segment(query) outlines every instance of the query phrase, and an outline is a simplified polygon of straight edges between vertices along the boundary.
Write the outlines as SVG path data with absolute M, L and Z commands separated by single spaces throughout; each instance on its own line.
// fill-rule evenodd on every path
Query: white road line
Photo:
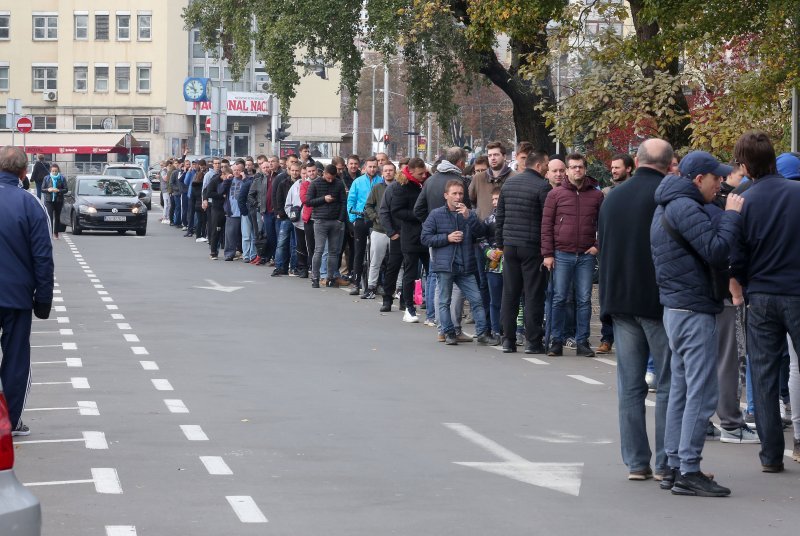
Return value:
M 31 362 L 32 365 L 62 364 L 66 364 L 67 367 L 82 367 L 82 362 L 81 358 L 67 358 L 63 360 L 51 361 L 43 361 Z
M 74 389 L 90 389 L 89 383 L 87 378 L 83 377 L 72 377 L 71 380 Z
M 787 457 L 792 458 L 793 454 L 793 451 L 786 449 L 788 450 L 784 450 L 784 455 Z
M 251 496 L 226 496 L 227 500 L 242 523 L 266 523 L 269 522 L 255 503 Z
M 531 363 L 538 365 L 549 365 L 549 363 L 540 359 L 536 358 L 523 358 L 523 360 L 525 360 Z
M 151 379 L 151 381 L 156 390 L 163 391 L 174 391 L 173 387 L 167 379 Z
M 149 355 L 149 353 L 145 347 L 138 346 L 135 346 L 131 347 L 132 352 L 136 355 Z
M 123 493 L 118 475 L 116 469 L 112 468 L 93 468 L 91 469 L 96 490 L 98 493 L 109 494 L 121 494 Z
M 130 330 L 131 328 L 131 327 L 129 323 L 117 323 L 117 325 L 118 329 L 123 330 Z
M 117 313 L 113 313 L 115 314 L 111 314 L 112 319 L 117 320 L 123 320 L 125 319 L 124 315 Z
M 653 401 L 649 399 L 645 399 L 645 406 L 648 407 L 655 407 L 656 405 L 657 404 Z
M 94 431 L 85 431 L 81 433 L 86 443 L 86 448 L 94 450 L 104 450 L 108 449 L 108 444 L 106 440 L 104 432 Z
M 603 383 L 593 379 L 587 377 L 582 375 L 568 375 L 568 377 L 570 377 L 579 381 L 592 385 L 603 385 Z
M 102 298 L 101 296 L 101 301 L 106 302 L 112 302 L 114 301 L 113 298 L 107 296 L 103 296 Z
M 200 456 L 200 459 L 210 475 L 232 475 L 233 473 L 222 457 L 216 456 Z
M 60 344 L 56 344 L 54 345 L 32 345 L 29 347 L 34 348 L 59 348 L 63 346 Z
M 92 286 L 96 289 L 102 289 L 105 287 L 101 284 L 95 284 Z
M 62 329 L 59 329 L 59 334 L 65 336 L 71 336 L 74 334 L 72 329 L 66 328 Z
M 181 399 L 165 399 L 164 402 L 166 406 L 171 413 L 189 413 L 188 409 Z
M 108 295 L 108 291 L 103 290 L 99 290 L 97 291 L 98 295 L 104 296 Z
M 152 361 L 140 361 L 141 367 L 145 370 L 159 370 L 159 368 L 156 362 Z
M 137 335 L 133 334 L 124 334 L 124 339 L 125 337 L 126 342 L 140 342 L 140 340 Z
M 105 305 L 108 310 L 118 310 L 118 306 L 114 304 Z
M 91 416 L 95 416 L 99 415 L 99 410 L 96 402 L 92 401 L 78 401 L 79 413 L 82 415 Z
M 53 294 L 60 294 L 63 292 L 59 289 L 55 289 L 51 292 L 53 292 Z
M 612 366 L 617 366 L 617 365 L 616 361 L 606 358 L 599 358 L 595 357 L 597 358 L 593 358 L 593 360 Z
M 90 282 L 95 283 L 100 283 L 100 280 L 95 278 L 94 279 L 90 279 Z
M 59 312 L 66 312 L 67 310 L 65 306 L 56 305 L 54 306 L 53 307 L 54 311 Z
M 41 482 L 23 483 L 24 486 L 28 487 L 47 486 L 60 485 L 77 484 L 94 483 L 94 479 L 85 479 L 81 480 L 75 480 L 53 481 Z
M 180 425 L 181 430 L 189 441 L 207 441 L 210 439 L 208 437 L 199 425 Z
M 53 303 L 63 303 L 64 301 L 64 299 L 65 298 L 56 296 L 52 298 Z
M 77 344 L 73 342 L 65 342 L 63 343 L 62 344 L 62 349 L 65 350 L 77 350 Z
M 106 526 L 106 536 L 137 536 L 137 534 L 135 526 L 129 525 L 116 525 L 114 526 Z
M 57 317 L 56 319 L 58 324 L 67 324 L 70 322 L 69 317 Z

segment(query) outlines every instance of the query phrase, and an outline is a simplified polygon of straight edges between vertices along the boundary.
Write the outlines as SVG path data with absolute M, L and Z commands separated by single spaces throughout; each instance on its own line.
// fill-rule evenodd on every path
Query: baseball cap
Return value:
M 790 153 L 783 153 L 776 159 L 777 169 L 778 173 L 787 179 L 800 179 L 800 160 L 794 155 Z
M 679 163 L 679 169 L 682 175 L 687 176 L 692 179 L 698 175 L 703 175 L 709 173 L 722 177 L 728 176 L 733 170 L 731 166 L 721 163 L 709 153 L 704 151 L 692 151 L 685 156 Z

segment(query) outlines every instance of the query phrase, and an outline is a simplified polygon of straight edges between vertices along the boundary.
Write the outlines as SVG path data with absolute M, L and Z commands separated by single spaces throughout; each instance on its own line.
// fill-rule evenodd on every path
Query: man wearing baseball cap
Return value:
M 718 399 L 716 317 L 723 309 L 722 294 L 714 290 L 714 270 L 728 268 L 730 251 L 738 236 L 743 198 L 731 193 L 726 202 L 726 210 L 715 226 L 703 206 L 714 199 L 723 178 L 732 171 L 731 167 L 723 164 L 706 152 L 694 151 L 685 156 L 679 164 L 680 176 L 666 177 L 656 190 L 655 200 L 658 205 L 651 226 L 651 251 L 655 268 L 660 300 L 664 307 L 664 324 L 672 351 L 671 364 L 672 379 L 670 389 L 664 442 L 669 470 L 660 486 L 678 495 L 726 497 L 731 491 L 701 473 L 700 466 L 708 421 L 715 411 Z

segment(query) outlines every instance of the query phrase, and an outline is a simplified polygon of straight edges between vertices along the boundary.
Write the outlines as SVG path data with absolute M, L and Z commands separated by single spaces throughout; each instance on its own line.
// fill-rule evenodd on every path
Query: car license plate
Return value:
M 126 220 L 126 216 L 105 216 L 103 221 L 112 222 L 125 222 Z

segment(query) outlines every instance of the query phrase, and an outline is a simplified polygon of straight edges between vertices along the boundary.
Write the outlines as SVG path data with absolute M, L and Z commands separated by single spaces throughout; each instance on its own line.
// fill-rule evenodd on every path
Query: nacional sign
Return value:
M 265 93 L 249 92 L 241 92 L 227 91 L 227 117 L 249 117 L 266 116 L 271 114 L 270 99 L 270 95 Z M 195 115 L 198 106 L 201 115 L 211 115 L 211 101 L 203 102 L 186 102 L 186 115 Z

